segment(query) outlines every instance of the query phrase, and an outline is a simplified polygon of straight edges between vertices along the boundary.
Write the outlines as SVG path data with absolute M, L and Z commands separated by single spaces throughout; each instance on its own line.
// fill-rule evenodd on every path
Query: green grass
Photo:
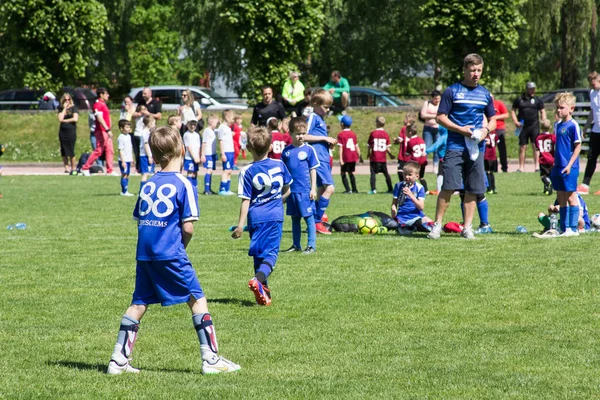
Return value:
M 118 177 L 3 177 L 0 181 L 0 242 L 2 246 L 0 266 L 0 398 L 46 398 L 69 399 L 94 398 L 305 398 L 588 399 L 600 397 L 598 315 L 600 275 L 594 255 L 600 234 L 587 234 L 578 238 L 541 241 L 513 231 L 517 225 L 525 225 L 531 232 L 539 228 L 536 216 L 552 199 L 539 194 L 542 188 L 537 174 L 498 174 L 497 183 L 500 194 L 489 196 L 492 225 L 497 233 L 469 242 L 449 234 L 434 242 L 419 235 L 409 238 L 392 235 L 368 236 L 341 234 L 318 238 L 318 251 L 315 255 L 281 254 L 272 279 L 273 307 L 256 307 L 246 284 L 251 275 L 251 258 L 247 256 L 248 236 L 232 241 L 226 228 L 237 219 L 239 199 L 200 196 L 201 217 L 188 250 L 208 298 L 222 354 L 243 366 L 236 375 L 201 377 L 198 345 L 187 306 L 152 307 L 142 322 L 133 362 L 144 371 L 138 376 L 109 377 L 104 374 L 117 333 L 119 321 L 130 300 L 134 282 L 136 230 L 130 216 L 136 199 L 117 196 Z M 372 210 L 388 211 L 391 200 L 389 195 L 333 195 L 329 217 Z M 459 221 L 458 198 L 453 197 L 447 220 Z M 587 196 L 591 214 L 600 211 L 600 197 Z M 19 221 L 28 223 L 26 231 L 8 231 L 3 227 Z M 290 222 L 286 220 L 282 248 L 291 245 Z M 359 189 L 366 192 L 368 176 L 359 176 Z M 433 216 L 434 198 L 426 200 L 426 213 Z M 140 180 L 132 179 L 132 189 Z
M 54 112 L 23 113 L 0 112 L 0 142 L 6 145 L 6 152 L 0 161 L 4 163 L 19 162 L 61 162 L 58 134 L 59 123 Z M 373 111 L 357 111 L 349 111 L 354 121 L 352 128 L 358 136 L 360 148 L 366 155 L 366 144 L 370 132 L 375 129 L 375 119 L 380 113 Z M 82 110 L 77 128 L 76 155 L 78 156 L 85 151 L 90 151 L 89 132 L 86 110 Z M 386 117 L 386 130 L 393 139 L 399 132 L 404 120 L 404 113 L 387 112 L 382 114 Z M 511 122 L 507 120 L 507 150 L 509 158 L 518 158 L 518 139 L 512 134 L 514 127 Z M 336 136 L 341 130 L 337 117 L 329 117 L 325 120 L 332 128 L 331 136 Z M 118 112 L 112 112 L 112 118 L 115 146 L 118 134 L 117 124 L 119 116 Z M 250 126 L 251 111 L 243 113 L 243 124 L 246 129 Z M 168 113 L 164 113 L 163 118 L 157 125 L 165 125 Z M 418 122 L 419 130 L 419 135 L 422 135 L 422 124 Z M 392 145 L 392 152 L 397 153 L 398 147 Z M 530 149 L 527 157 L 531 157 Z

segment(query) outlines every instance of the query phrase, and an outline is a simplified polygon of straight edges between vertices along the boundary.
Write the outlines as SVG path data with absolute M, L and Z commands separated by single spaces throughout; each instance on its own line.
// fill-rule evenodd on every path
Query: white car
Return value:
M 220 111 L 229 109 L 234 110 L 247 110 L 248 106 L 241 102 L 234 102 L 230 99 L 221 97 L 219 94 L 207 88 L 196 86 L 177 86 L 148 86 L 152 91 L 153 98 L 159 100 L 162 104 L 162 111 L 175 111 L 183 104 L 181 95 L 184 90 L 190 89 L 193 94 L 195 99 L 201 106 L 203 110 L 214 111 Z M 138 87 L 131 90 L 129 94 L 134 100 L 134 103 L 138 104 L 143 102 L 142 93 L 143 87 Z

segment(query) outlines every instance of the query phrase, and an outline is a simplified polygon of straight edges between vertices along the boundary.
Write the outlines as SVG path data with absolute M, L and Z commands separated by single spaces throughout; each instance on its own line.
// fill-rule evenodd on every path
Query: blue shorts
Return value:
M 216 165 L 217 155 L 215 154 L 211 154 L 213 155 L 207 155 L 205 156 L 206 160 L 203 164 L 203 167 L 208 170 L 214 170 L 216 169 Z
M 148 156 L 140 156 L 140 171 L 142 174 L 149 173 L 154 173 L 154 164 L 149 164 L 149 161 Z
M 199 168 L 199 164 L 194 162 L 194 160 L 192 159 L 185 159 L 184 162 L 184 170 L 188 172 L 194 172 L 192 173 L 198 172 Z
M 120 160 L 118 163 L 120 171 L 122 175 L 129 175 L 130 173 L 131 162 L 125 162 L 126 166 L 125 170 L 122 166 L 122 162 Z
M 135 289 L 132 298 L 132 304 L 150 304 L 161 303 L 161 305 L 166 306 L 187 302 L 191 296 L 197 299 L 205 297 L 195 271 L 187 257 L 179 260 L 149 261 L 137 261 Z
M 256 258 L 269 259 L 273 268 L 278 257 L 280 242 L 281 243 L 283 222 L 281 221 L 269 221 L 266 222 L 249 225 L 248 229 L 251 240 L 248 255 Z
M 226 160 L 227 161 L 223 162 L 223 170 L 232 170 L 234 165 L 234 152 L 226 152 L 225 154 Z
M 555 191 L 574 192 L 577 190 L 577 182 L 579 174 L 579 169 L 571 169 L 571 173 L 567 175 L 563 175 L 561 172 L 562 168 L 553 167 L 549 177 L 551 181 L 553 187 Z
M 333 185 L 334 183 L 333 178 L 331 172 L 331 167 L 328 159 L 326 163 L 322 162 L 324 161 L 319 160 L 320 164 L 316 169 L 316 176 L 317 174 L 316 181 L 317 187 L 328 185 Z
M 410 213 L 408 214 L 397 214 L 396 217 L 396 221 L 400 224 L 411 226 L 420 219 L 425 217 L 426 216 L 422 213 L 420 214 Z
M 310 196 L 309 193 L 291 193 L 287 199 L 286 204 L 286 214 L 289 216 L 303 217 L 305 218 L 313 215 L 315 208 L 314 200 L 310 200 Z

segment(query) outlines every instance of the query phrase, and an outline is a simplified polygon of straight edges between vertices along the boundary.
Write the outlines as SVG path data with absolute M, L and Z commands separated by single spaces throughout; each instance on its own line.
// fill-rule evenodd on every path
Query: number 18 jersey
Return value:
M 145 183 L 140 192 L 133 214 L 134 219 L 138 221 L 138 237 L 136 259 L 140 261 L 149 261 L 182 259 L 187 257 L 182 238 L 182 226 L 183 222 L 199 220 L 199 210 L 197 194 L 189 180 L 177 172 L 158 172 Z
M 281 160 L 276 160 L 267 158 L 262 160 L 251 163 L 240 171 L 238 182 L 238 197 L 250 200 L 248 215 L 248 225 L 265 222 L 272 221 L 284 221 L 284 210 L 282 200 L 282 187 L 292 184 L 292 178 L 286 166 Z

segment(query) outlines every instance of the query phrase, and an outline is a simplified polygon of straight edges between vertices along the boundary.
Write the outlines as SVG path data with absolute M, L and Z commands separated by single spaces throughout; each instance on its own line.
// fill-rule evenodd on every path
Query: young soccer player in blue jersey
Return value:
M 188 180 L 180 174 L 183 161 L 184 148 L 179 131 L 169 126 L 164 126 L 155 131 L 148 142 L 153 155 L 161 167 L 161 171 L 152 177 L 142 188 L 133 213 L 138 225 L 136 280 L 131 304 L 122 318 L 117 339 L 107 371 L 108 374 L 136 373 L 140 371 L 129 364 L 136 339 L 140 322 L 150 304 L 160 303 L 164 306 L 187 303 L 191 310 L 193 323 L 199 339 L 202 362 L 202 373 L 209 374 L 238 371 L 240 366 L 218 355 L 217 341 L 211 316 L 208 310 L 207 301 L 194 270 L 187 256 L 186 249 L 193 235 L 193 224 L 199 217 L 197 193 Z
M 234 164 L 234 156 L 233 133 L 230 126 L 233 122 L 234 112 L 230 110 L 225 110 L 222 115 L 223 117 L 223 121 L 217 130 L 219 142 L 220 144 L 221 160 L 223 164 L 223 169 L 221 177 L 221 182 L 219 191 L 219 195 L 223 195 L 227 196 L 236 194 L 230 191 L 230 177 Z
M 538 214 L 538 221 L 544 226 L 544 232 L 541 234 L 535 234 L 532 236 L 539 238 L 550 238 L 559 236 L 559 232 L 551 226 L 550 216 L 553 214 L 560 214 L 560 207 L 557 199 L 554 203 L 548 206 L 548 214 L 542 213 Z M 577 193 L 579 212 L 578 224 L 577 228 L 580 233 L 589 231 L 591 227 L 591 222 L 586 202 L 581 195 Z
M 149 144 L 149 139 L 156 126 L 155 120 L 152 116 L 148 115 L 143 117 L 144 128 L 142 131 L 142 135 L 140 143 L 140 169 L 141 173 L 140 192 L 151 174 L 153 174 L 155 165 L 154 162 Z
M 580 213 L 576 191 L 579 172 L 579 156 L 581 149 L 581 142 L 582 138 L 580 128 L 576 121 L 571 118 L 575 107 L 576 98 L 571 92 L 557 94 L 554 101 L 556 107 L 559 120 L 555 127 L 556 144 L 554 165 L 550 174 L 550 178 L 553 187 L 557 192 L 557 197 L 560 208 L 560 227 L 563 232 L 560 236 L 578 236 L 578 221 Z
M 209 195 L 216 194 L 211 188 L 212 178 L 212 174 L 216 167 L 217 158 L 216 137 L 215 129 L 219 121 L 217 116 L 210 114 L 207 119 L 207 128 L 203 131 L 202 138 L 202 144 L 201 159 L 204 169 L 204 195 Z
M 393 198 L 391 208 L 391 215 L 398 223 L 398 233 L 402 235 L 410 235 L 415 231 L 430 232 L 432 220 L 425 216 L 424 211 L 425 191 L 424 187 L 419 181 L 419 174 L 421 166 L 417 162 L 409 161 L 403 167 L 404 181 L 396 183 L 393 192 Z
M 468 54 L 463 61 L 463 80 L 450 85 L 443 93 L 437 116 L 438 123 L 448 129 L 447 148 L 443 164 L 440 168 L 442 172 L 443 180 L 442 189 L 437 198 L 435 223 L 428 237 L 432 239 L 439 239 L 442 227 L 444 214 L 449 204 L 454 191 L 465 189 L 464 222 L 464 228 L 461 236 L 466 239 L 475 239 L 472 223 L 476 204 L 477 195 L 485 193 L 486 189 L 483 157 L 485 137 L 496 128 L 496 121 L 492 118 L 495 114 L 493 100 L 489 91 L 479 84 L 483 69 L 483 59 L 477 54 Z
M 314 111 L 307 117 L 308 130 L 308 134 L 304 136 L 304 141 L 312 145 L 317 153 L 319 164 L 317 171 L 317 186 L 318 188 L 316 205 L 314 214 L 317 232 L 326 235 L 332 234 L 322 223 L 323 216 L 329 204 L 330 199 L 334 192 L 334 181 L 331 173 L 330 154 L 329 149 L 337 143 L 336 139 L 328 136 L 327 126 L 323 118 L 326 116 L 333 102 L 333 98 L 329 92 L 323 89 L 318 89 L 313 94 L 311 100 L 311 105 Z
M 186 171 L 187 177 L 192 184 L 195 190 L 197 190 L 197 174 L 199 169 L 201 144 L 201 139 L 199 134 L 196 130 L 197 124 L 197 120 L 190 120 L 187 124 L 187 129 L 183 137 L 184 146 L 186 150 L 184 160 L 184 170 Z
M 289 193 L 289 187 L 292 182 L 292 178 L 285 164 L 280 160 L 271 159 L 267 157 L 271 144 L 271 136 L 265 127 L 254 127 L 248 131 L 248 148 L 252 154 L 254 161 L 240 171 L 238 186 L 238 196 L 242 199 L 239 218 L 237 226 L 231 234 L 234 239 L 240 238 L 243 232 L 246 219 L 248 219 L 248 231 L 251 239 L 248 255 L 253 257 L 255 276 L 249 281 L 248 286 L 255 296 L 258 305 L 271 305 L 271 295 L 268 286 L 268 278 L 275 266 L 278 256 L 284 218 L 283 202 Z
M 133 149 L 131 137 L 131 122 L 127 120 L 119 120 L 118 126 L 121 133 L 117 139 L 118 149 L 118 162 L 121 174 L 121 190 L 120 195 L 129 197 L 134 195 L 128 192 L 128 186 L 131 164 L 133 161 Z
M 316 230 L 314 218 L 314 201 L 316 197 L 316 169 L 319 165 L 319 161 L 313 147 L 303 142 L 307 129 L 307 124 L 304 118 L 297 117 L 290 120 L 289 127 L 293 142 L 283 150 L 281 159 L 289 170 L 293 179 L 290 191 L 291 193 L 287 200 L 287 215 L 292 216 L 292 230 L 293 244 L 286 252 L 302 251 L 301 244 L 301 217 L 305 220 L 307 226 L 308 244 L 302 254 L 310 254 L 316 252 Z

